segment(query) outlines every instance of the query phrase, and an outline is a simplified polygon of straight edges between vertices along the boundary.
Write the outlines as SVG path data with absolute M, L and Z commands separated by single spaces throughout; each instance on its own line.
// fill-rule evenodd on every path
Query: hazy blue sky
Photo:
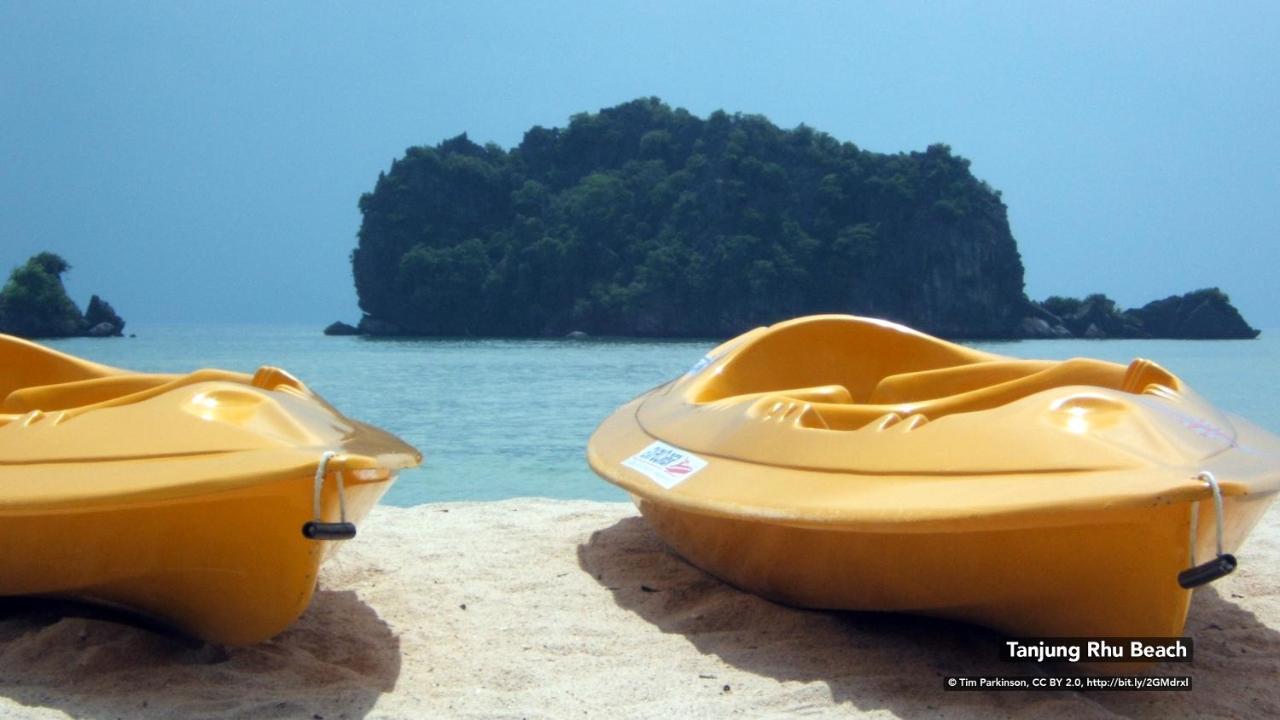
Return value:
M 80 304 L 97 291 L 133 322 L 319 322 L 358 318 L 348 259 L 359 223 L 356 200 L 407 146 L 434 143 L 462 132 L 509 147 L 532 125 L 562 126 L 569 116 L 651 94 L 703 116 L 716 109 L 763 114 L 784 128 L 803 123 L 877 152 L 911 151 L 942 141 L 972 161 L 973 172 L 1003 192 L 1032 297 L 1103 291 L 1128 306 L 1207 285 L 1223 286 L 1255 325 L 1280 327 L 1274 280 L 1280 259 L 1280 3 L 910 3 L 586 2 L 558 3 L 76 2 L 0 0 L 0 272 L 42 249 L 59 251 L 75 265 L 67 283 Z

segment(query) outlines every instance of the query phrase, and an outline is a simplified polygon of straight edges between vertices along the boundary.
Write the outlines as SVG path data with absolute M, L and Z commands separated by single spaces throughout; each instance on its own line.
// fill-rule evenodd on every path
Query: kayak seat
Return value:
M 749 344 L 713 372 L 704 374 L 690 390 L 689 399 L 696 404 L 749 401 L 756 416 L 775 418 L 782 408 L 796 408 L 795 421 L 802 427 L 851 430 L 869 426 L 887 427 L 912 416 L 911 428 L 947 415 L 986 410 L 1058 387 L 1081 386 L 1141 393 L 1154 384 L 1180 390 L 1177 378 L 1148 360 L 1136 360 L 1127 367 L 1106 361 L 1080 358 L 1059 361 L 1009 359 L 943 341 L 884 322 L 845 316 L 824 316 L 754 336 Z
M 900 373 L 887 376 L 877 383 L 868 400 L 872 404 L 881 404 L 919 401 L 948 396 L 992 386 L 1026 377 L 1048 369 L 1057 363 L 1048 361 L 1018 361 L 974 363 L 937 369 Z
M 1152 362 L 1139 359 L 1127 366 L 1090 359 L 1078 358 L 1060 362 L 1044 361 L 992 362 L 894 375 L 884 378 L 866 403 L 814 402 L 800 420 L 800 425 L 813 428 L 854 430 L 869 426 L 887 427 L 900 418 L 917 416 L 916 425 L 948 415 L 992 409 L 1047 390 L 1069 386 L 1095 387 L 1133 393 L 1147 392 L 1156 387 L 1178 388 L 1176 378 Z M 785 397 L 808 400 L 804 391 L 797 398 L 789 391 L 781 391 Z

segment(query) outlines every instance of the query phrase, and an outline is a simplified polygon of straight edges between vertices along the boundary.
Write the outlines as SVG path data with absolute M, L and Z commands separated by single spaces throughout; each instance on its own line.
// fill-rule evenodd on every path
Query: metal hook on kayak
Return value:
M 344 481 L 341 469 L 335 475 L 338 493 L 340 516 L 339 522 L 324 522 L 321 518 L 322 491 L 329 461 L 337 454 L 332 451 L 324 451 L 318 464 L 314 481 L 313 504 L 313 519 L 302 526 L 302 533 L 306 538 L 314 540 L 347 540 L 356 536 L 356 526 L 346 520 Z
M 1197 479 L 1209 485 L 1213 495 L 1216 526 L 1216 557 L 1205 563 L 1191 567 L 1179 573 L 1178 578 L 1179 586 L 1189 589 L 1201 586 L 1225 576 L 1234 571 L 1237 566 L 1237 559 L 1231 554 L 1223 552 L 1224 520 L 1223 502 L 1220 486 L 1214 475 L 1206 470 L 1198 475 Z M 1194 553 L 1195 533 L 1192 533 L 1192 563 L 1195 563 Z

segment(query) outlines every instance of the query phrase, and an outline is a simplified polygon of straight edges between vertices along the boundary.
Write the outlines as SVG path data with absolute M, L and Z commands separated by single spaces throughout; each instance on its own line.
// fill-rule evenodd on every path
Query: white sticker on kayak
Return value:
M 640 452 L 622 461 L 623 465 L 645 475 L 666 489 L 670 489 L 697 473 L 707 465 L 706 461 L 688 452 L 678 449 L 659 441 L 653 443 Z

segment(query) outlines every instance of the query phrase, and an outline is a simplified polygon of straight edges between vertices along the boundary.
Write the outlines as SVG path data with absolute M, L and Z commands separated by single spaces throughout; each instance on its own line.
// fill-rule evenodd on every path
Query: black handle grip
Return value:
M 1237 566 L 1236 558 L 1230 554 L 1222 554 L 1207 562 L 1180 572 L 1178 576 L 1179 585 L 1187 590 L 1204 585 L 1227 575 L 1234 571 Z
M 325 522 L 309 521 L 302 526 L 302 533 L 307 539 L 332 541 L 353 539 L 356 535 L 356 526 L 349 522 Z

